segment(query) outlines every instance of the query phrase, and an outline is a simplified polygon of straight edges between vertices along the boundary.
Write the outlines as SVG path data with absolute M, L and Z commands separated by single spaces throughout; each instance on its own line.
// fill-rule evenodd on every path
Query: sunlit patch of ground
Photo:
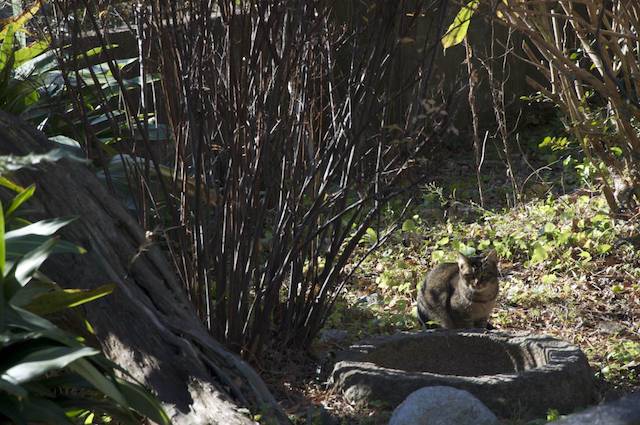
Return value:
M 366 261 L 345 291 L 325 328 L 338 330 L 339 340 L 317 342 L 312 356 L 300 361 L 299 365 L 314 363 L 315 367 L 292 366 L 290 358 L 285 362 L 291 373 L 288 378 L 290 391 L 283 391 L 284 404 L 301 424 L 313 416 L 312 405 L 321 406 L 342 423 L 385 424 L 390 413 L 378 406 L 351 406 L 321 382 L 327 376 L 318 371 L 323 363 L 330 363 L 330 353 L 344 348 L 354 341 L 374 335 L 419 329 L 415 316 L 415 298 L 418 285 L 432 265 L 452 258 L 457 250 L 473 252 L 491 245 L 501 254 L 501 290 L 497 307 L 492 316 L 492 323 L 497 329 L 534 331 L 562 338 L 581 347 L 592 364 L 602 398 L 612 398 L 640 388 L 640 258 L 634 245 L 638 220 L 614 220 L 605 213 L 605 205 L 599 197 L 582 195 L 558 200 L 537 201 L 501 214 L 484 214 L 471 223 L 450 221 L 430 222 L 421 219 L 419 210 L 413 218 L 410 234 L 400 235 Z M 294 393 L 298 399 L 285 403 Z

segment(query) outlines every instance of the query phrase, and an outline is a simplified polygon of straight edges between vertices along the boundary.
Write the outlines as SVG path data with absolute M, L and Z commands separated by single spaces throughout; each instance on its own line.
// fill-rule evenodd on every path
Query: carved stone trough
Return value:
M 516 417 L 524 419 L 545 415 L 550 408 L 566 413 L 594 402 L 595 391 L 592 372 L 586 358 L 580 349 L 564 341 L 547 336 L 528 333 L 508 333 L 496 331 L 472 330 L 457 331 L 433 330 L 415 333 L 401 333 L 391 336 L 379 337 L 351 346 L 349 350 L 338 354 L 331 378 L 332 383 L 352 403 L 377 401 L 395 407 L 414 391 L 425 386 L 444 385 L 466 390 L 481 400 L 499 417 Z

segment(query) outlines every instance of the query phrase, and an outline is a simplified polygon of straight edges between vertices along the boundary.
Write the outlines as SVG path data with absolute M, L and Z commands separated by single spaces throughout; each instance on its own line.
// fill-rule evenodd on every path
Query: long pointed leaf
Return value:
M 34 250 L 26 254 L 17 264 L 15 271 L 15 279 L 23 286 L 27 284 L 31 279 L 33 275 L 46 260 L 49 256 L 55 245 L 58 240 L 51 238 Z
M 32 197 L 35 192 L 35 185 L 32 184 L 27 188 L 14 197 L 9 206 L 6 212 L 6 217 L 10 217 L 22 204 Z
M 46 236 L 34 235 L 21 236 L 23 237 L 9 239 L 6 243 L 6 255 L 7 261 L 15 261 L 44 243 L 50 238 Z M 73 254 L 82 254 L 86 253 L 86 249 L 66 241 L 58 240 L 51 253 L 56 254 L 66 253 Z
M 14 27 L 17 29 L 21 29 L 38 11 L 42 6 L 42 0 L 38 0 L 28 9 L 24 10 L 21 14 L 14 17 L 10 18 L 10 22 L 9 27 Z M 4 39 L 7 35 L 8 31 L 6 27 L 0 30 L 0 40 Z
M 150 419 L 157 424 L 166 425 L 170 424 L 171 422 L 169 418 L 158 401 L 154 398 L 143 388 L 138 385 L 119 379 L 118 382 L 123 395 L 124 395 L 132 408 L 142 415 Z
M 5 308 L 7 315 L 7 320 L 16 328 L 22 328 L 30 330 L 36 329 L 39 330 L 52 330 L 57 328 L 54 324 L 47 320 L 15 306 L 10 306 L 10 308 Z
M 8 240 L 27 235 L 34 235 L 49 236 L 53 235 L 56 231 L 74 221 L 76 218 L 61 218 L 42 220 L 27 226 L 7 232 L 5 236 Z
M 18 288 L 13 294 L 10 300 L 11 305 L 29 310 L 25 307 L 34 301 L 33 300 L 42 295 L 50 292 L 56 289 L 56 286 L 48 282 L 41 282 L 35 279 L 26 285 Z
M 13 67 L 15 57 L 14 56 L 14 29 L 13 25 L 7 25 L 0 33 L 4 32 L 5 34 L 0 50 L 0 84 L 4 89 L 8 83 Z M 0 93 L 4 98 L 7 93 Z
M 31 397 L 23 402 L 24 408 L 30 423 L 39 423 L 51 425 L 71 425 L 73 424 L 67 417 L 63 409 L 60 408 L 57 404 L 50 400 L 39 397 Z
M 50 43 L 50 38 L 45 38 L 47 39 L 40 40 L 20 49 L 15 52 L 15 65 L 16 67 L 36 57 L 46 51 L 49 47 Z
M 5 240 L 6 236 L 5 231 L 5 217 L 2 204 L 0 201 L 0 279 L 4 277 L 4 273 L 6 262 L 6 247 Z M 3 291 L 4 288 L 0 288 Z
M 12 155 L 0 156 L 0 173 L 5 173 L 9 171 L 14 171 L 25 168 L 30 168 L 41 163 L 50 162 L 55 162 L 61 159 L 66 158 L 73 161 L 87 163 L 87 160 L 82 160 L 75 156 L 71 155 L 63 149 L 57 148 L 43 154 L 33 153 L 22 156 L 14 156 Z
M 0 378 L 0 391 L 8 393 L 17 397 L 26 397 L 28 393 L 24 388 L 20 386 L 6 380 Z
M 11 423 L 15 425 L 27 425 L 27 419 L 17 403 L 15 398 L 4 394 L 0 393 L 0 415 L 4 416 L 10 419 Z
M 27 355 L 23 358 L 21 358 L 19 363 L 3 372 L 1 378 L 13 384 L 21 384 L 32 380 L 49 372 L 61 369 L 82 358 L 95 355 L 100 352 L 90 347 L 74 347 L 54 346 L 41 349 Z
M 46 315 L 84 304 L 113 293 L 115 286 L 114 284 L 101 286 L 92 290 L 70 289 L 58 290 L 39 295 L 30 303 L 23 307 L 35 314 Z
M 0 177 L 0 186 L 6 187 L 7 188 L 17 193 L 21 192 L 21 191 L 25 190 L 25 188 L 17 184 L 5 177 L 1 176 Z
M 88 361 L 84 359 L 80 359 L 69 366 L 72 370 L 79 374 L 93 385 L 97 389 L 123 407 L 129 407 L 129 406 L 126 400 L 112 381 L 105 377 L 104 374 L 99 371 Z

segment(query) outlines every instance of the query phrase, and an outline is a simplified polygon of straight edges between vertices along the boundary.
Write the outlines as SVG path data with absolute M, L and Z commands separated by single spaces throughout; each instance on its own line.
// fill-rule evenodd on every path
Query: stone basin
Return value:
M 522 332 L 510 332 L 475 330 L 452 331 L 446 330 L 421 331 L 374 338 L 351 346 L 349 350 L 339 353 L 330 379 L 337 390 L 342 391 L 349 402 L 356 403 L 381 402 L 394 409 L 413 391 L 426 386 L 449 386 L 468 391 L 482 401 L 499 417 L 514 417 L 523 419 L 544 416 L 551 407 L 565 414 L 594 402 L 595 394 L 593 374 L 585 356 L 580 349 L 564 341 L 548 336 Z

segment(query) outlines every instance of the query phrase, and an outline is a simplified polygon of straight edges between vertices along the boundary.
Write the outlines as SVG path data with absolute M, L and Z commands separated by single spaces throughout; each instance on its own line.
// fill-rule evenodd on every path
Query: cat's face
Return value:
M 495 284 L 498 275 L 497 262 L 497 253 L 493 250 L 486 255 L 471 257 L 467 257 L 460 253 L 457 261 L 460 275 L 467 285 L 475 289 L 482 290 L 490 284 Z

